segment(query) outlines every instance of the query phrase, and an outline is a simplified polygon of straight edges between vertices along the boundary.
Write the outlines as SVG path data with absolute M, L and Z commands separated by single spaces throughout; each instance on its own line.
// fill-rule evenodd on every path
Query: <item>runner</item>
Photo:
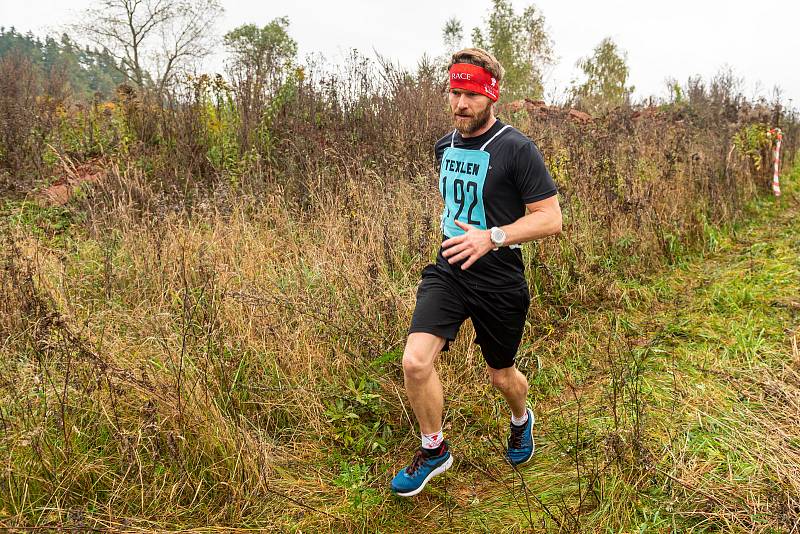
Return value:
M 435 263 L 424 267 L 403 359 L 406 392 L 420 427 L 422 442 L 409 465 L 396 474 L 390 486 L 395 494 L 406 497 L 418 494 L 430 479 L 450 468 L 454 459 L 442 432 L 443 390 L 433 362 L 440 351 L 447 350 L 465 319 L 470 317 L 493 385 L 501 392 L 510 407 L 511 419 L 505 459 L 514 466 L 527 462 L 533 454 L 533 412 L 527 405 L 528 382 L 514 364 L 530 300 L 519 243 L 560 233 L 562 221 L 555 185 L 535 144 L 520 132 L 495 117 L 493 104 L 498 100 L 504 69 L 494 56 L 479 48 L 468 48 L 451 56 L 449 102 L 455 129 L 434 144 L 439 174 L 439 188 L 445 204 L 441 219 L 443 241 Z

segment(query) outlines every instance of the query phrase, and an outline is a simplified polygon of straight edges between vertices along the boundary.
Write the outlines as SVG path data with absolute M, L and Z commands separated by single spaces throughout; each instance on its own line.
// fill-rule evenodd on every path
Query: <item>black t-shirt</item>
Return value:
M 557 195 L 557 188 L 536 145 L 517 129 L 509 126 L 490 142 L 484 150 L 490 154 L 489 165 L 482 191 L 482 196 L 487 228 L 511 224 L 526 214 L 526 204 Z M 475 289 L 486 291 L 516 290 L 527 287 L 521 249 L 505 247 L 490 251 L 465 270 L 460 269 L 462 262 L 450 265 L 442 255 L 441 246 L 437 257 L 437 264 L 453 273 L 461 282 Z M 451 138 L 455 148 L 478 150 L 506 125 L 498 119 L 488 131 L 477 137 L 464 138 L 458 133 L 449 133 L 436 142 L 435 149 L 438 174 L 445 149 L 451 145 Z

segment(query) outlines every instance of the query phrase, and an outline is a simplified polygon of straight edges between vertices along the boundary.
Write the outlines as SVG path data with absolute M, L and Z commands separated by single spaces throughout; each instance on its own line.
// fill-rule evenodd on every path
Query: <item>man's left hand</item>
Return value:
M 467 259 L 461 266 L 462 271 L 467 269 L 481 257 L 491 250 L 495 248 L 491 240 L 491 232 L 488 230 L 480 230 L 455 219 L 454 223 L 467 233 L 445 240 L 442 244 L 443 251 L 442 256 L 448 259 L 448 263 L 452 264 Z

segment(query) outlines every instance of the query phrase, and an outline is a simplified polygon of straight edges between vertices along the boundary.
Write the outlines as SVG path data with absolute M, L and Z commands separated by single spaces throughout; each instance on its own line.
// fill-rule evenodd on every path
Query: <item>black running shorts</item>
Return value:
M 443 350 L 449 350 L 449 342 L 454 340 L 461 325 L 467 318 L 471 318 L 476 334 L 475 342 L 479 345 L 488 366 L 495 369 L 512 367 L 523 334 L 525 321 L 530 303 L 530 298 L 527 287 L 516 290 L 493 292 L 480 291 L 466 287 L 440 266 L 431 263 L 422 270 L 422 279 L 418 287 L 416 305 L 408 334 L 418 332 L 428 333 L 447 339 Z

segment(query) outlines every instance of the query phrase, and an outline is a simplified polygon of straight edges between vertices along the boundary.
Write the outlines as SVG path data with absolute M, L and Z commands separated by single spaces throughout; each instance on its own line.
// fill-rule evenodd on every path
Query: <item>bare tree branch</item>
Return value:
M 218 0 L 102 0 L 97 6 L 85 10 L 81 22 L 74 25 L 75 29 L 94 45 L 107 50 L 116 63 L 115 67 L 131 82 L 141 88 L 149 86 L 161 92 L 174 81 L 178 72 L 189 67 L 191 62 L 199 60 L 209 54 L 214 36 L 213 25 L 223 11 Z

